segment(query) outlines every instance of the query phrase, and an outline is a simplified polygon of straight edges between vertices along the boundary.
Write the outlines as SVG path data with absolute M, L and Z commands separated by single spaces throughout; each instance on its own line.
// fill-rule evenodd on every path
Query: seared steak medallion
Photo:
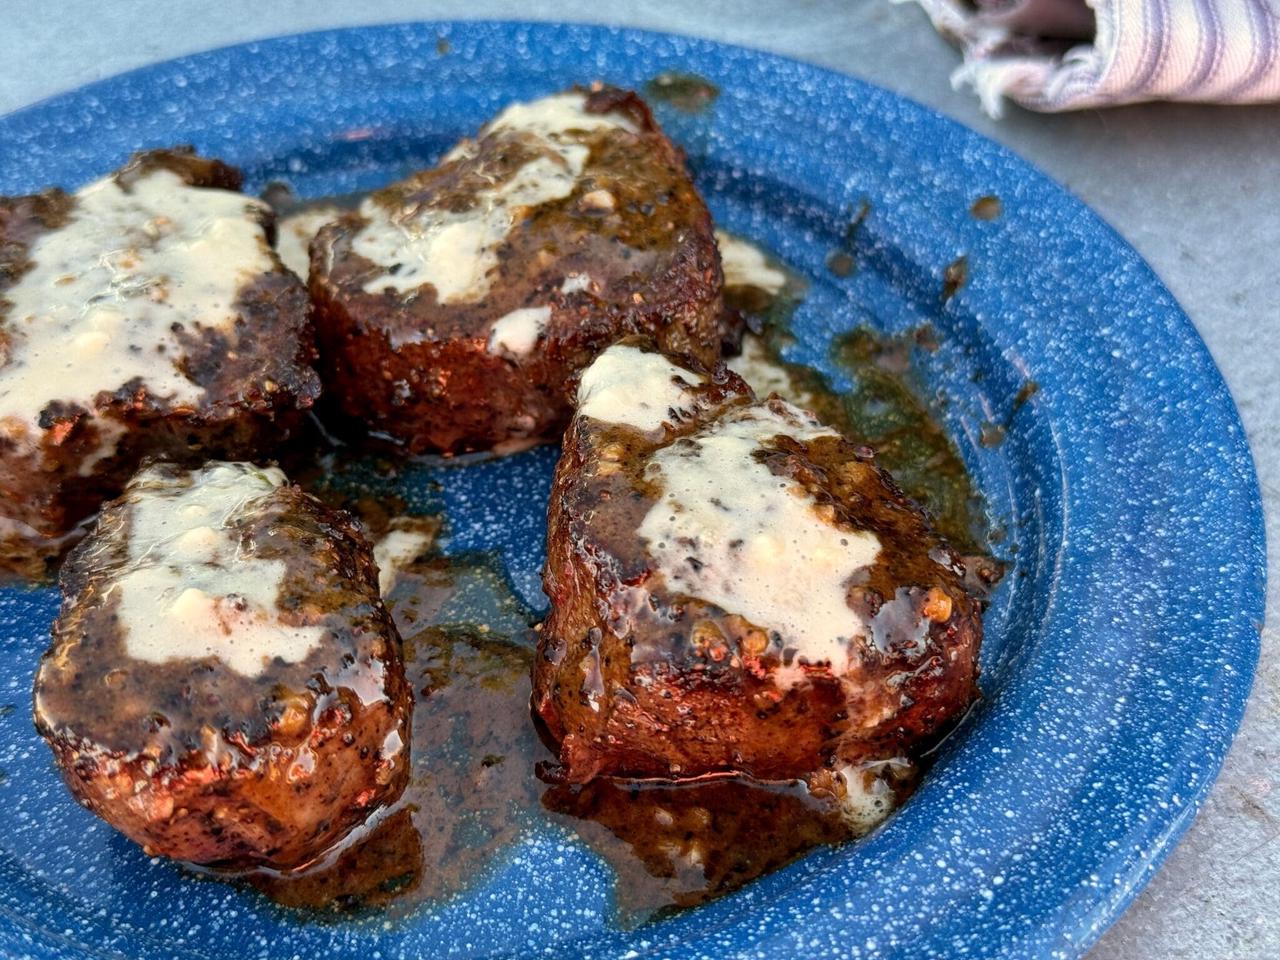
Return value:
M 559 750 L 560 775 L 574 783 L 600 776 L 679 779 L 739 772 L 763 780 L 857 775 L 860 765 L 909 753 L 942 733 L 973 702 L 981 627 L 978 608 L 963 589 L 960 561 L 866 451 L 777 397 L 759 402 L 736 373 L 674 363 L 639 342 L 625 341 L 608 349 L 581 377 L 576 415 L 568 427 L 551 494 L 544 588 L 551 601 L 535 664 L 533 705 Z
M 400 793 L 407 779 L 412 692 L 406 683 L 396 630 L 380 599 L 372 551 L 354 521 L 286 483 L 280 471 L 244 463 L 212 463 L 192 473 L 166 463 L 143 468 L 120 499 L 106 505 L 94 529 L 72 552 L 62 572 L 63 606 L 37 675 L 34 696 L 35 722 L 78 800 L 151 853 L 217 866 L 292 868 L 311 860 Z
M 605 346 L 630 333 L 646 333 L 662 347 L 713 364 L 732 325 L 722 304 L 720 263 L 708 211 L 687 175 L 682 154 L 659 129 L 643 101 L 630 92 L 608 88 L 571 91 L 511 106 L 433 167 L 369 196 L 358 210 L 321 229 L 311 246 L 310 288 L 316 305 L 322 376 L 332 403 L 362 427 L 396 439 L 411 452 L 483 449 L 554 436 L 569 418 L 577 375 Z
M 267 205 L 239 193 L 240 173 L 218 161 L 177 150 L 139 154 L 117 172 L 72 194 L 55 189 L 33 196 L 0 197 L 0 566 L 14 566 L 57 551 L 70 532 L 106 498 L 118 494 L 145 455 L 196 464 L 212 456 L 246 457 L 268 449 L 285 435 L 299 408 L 310 406 L 319 390 L 306 289 L 270 249 L 274 218 Z

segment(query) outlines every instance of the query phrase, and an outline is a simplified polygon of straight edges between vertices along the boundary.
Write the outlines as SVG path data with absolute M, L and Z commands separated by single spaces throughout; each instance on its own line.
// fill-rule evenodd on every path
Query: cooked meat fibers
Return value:
M 714 363 L 729 325 L 721 297 L 722 273 L 709 215 L 686 172 L 682 154 L 659 129 L 645 104 L 633 93 L 607 88 L 588 92 L 575 90 L 508 107 L 471 139 L 461 143 L 439 164 L 372 195 L 358 210 L 322 229 L 311 246 L 310 287 L 316 304 L 322 375 L 332 403 L 360 426 L 397 440 L 412 452 L 477 450 L 556 435 L 569 417 L 577 374 L 607 345 L 629 333 L 649 334 L 662 348 Z
M 124 168 L 71 195 L 55 188 L 38 195 L 0 198 L 0 568 L 56 552 L 62 540 L 106 498 L 118 494 L 145 455 L 196 464 L 211 457 L 247 457 L 272 448 L 319 393 L 306 289 L 270 249 L 274 217 L 267 205 L 238 193 L 240 173 L 221 162 L 176 149 L 138 154 Z
M 411 691 L 406 683 L 396 630 L 380 599 L 372 551 L 354 521 L 286 483 L 280 471 L 241 463 L 213 463 L 191 473 L 169 464 L 147 467 L 105 508 L 91 533 L 72 551 L 62 571 L 63 606 L 35 681 L 34 720 L 78 800 L 152 854 L 232 868 L 262 865 L 284 869 L 307 863 L 400 793 L 407 779 Z
M 551 601 L 534 670 L 534 706 L 559 751 L 560 775 L 574 783 L 602 776 L 679 779 L 734 772 L 766 780 L 801 778 L 912 752 L 938 736 L 974 701 L 980 613 L 962 588 L 959 560 L 869 454 L 781 399 L 757 400 L 736 373 L 675 364 L 633 340 L 607 349 L 580 379 L 577 413 L 568 428 L 551 495 L 544 588 Z

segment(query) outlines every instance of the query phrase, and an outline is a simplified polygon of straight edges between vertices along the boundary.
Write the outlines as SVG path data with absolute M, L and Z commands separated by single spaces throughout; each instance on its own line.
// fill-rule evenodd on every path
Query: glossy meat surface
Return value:
M 606 345 L 629 333 L 646 333 L 667 349 L 715 363 L 723 337 L 736 327 L 722 304 L 720 263 L 708 211 L 687 175 L 682 154 L 657 126 L 644 102 L 630 92 L 603 88 L 563 93 L 527 104 L 514 104 L 433 167 L 377 192 L 356 211 L 322 229 L 311 246 L 310 288 L 316 305 L 322 374 L 333 411 L 353 429 L 390 436 L 411 452 L 457 452 L 532 441 L 555 435 L 568 419 L 576 376 Z
M 912 753 L 926 746 L 957 720 L 974 700 L 981 625 L 978 607 L 962 589 L 960 561 L 866 451 L 777 399 L 758 402 L 738 376 L 721 368 L 710 374 L 693 364 L 658 371 L 647 383 L 630 383 L 626 371 L 653 359 L 642 344 L 623 343 L 601 357 L 605 375 L 583 374 L 585 395 L 567 431 L 551 494 L 544 588 L 551 600 L 534 669 L 534 708 L 559 751 L 560 777 L 575 783 L 601 776 L 678 779 L 739 772 L 764 780 L 804 778 L 849 764 Z M 717 543 L 713 538 L 736 525 L 754 533 Z M 795 545 L 817 543 L 834 536 L 836 551 Z M 645 396 L 663 398 L 653 409 L 638 409 Z M 733 452 L 746 450 L 746 465 L 734 465 Z M 826 623 L 838 624 L 839 637 L 821 632 Z M 690 518 L 709 518 L 701 535 Z M 705 513 L 695 502 L 700 489 L 706 492 Z M 789 509 L 785 523 L 771 519 Z
M 282 475 L 243 464 L 212 464 L 192 474 L 168 464 L 149 467 L 103 512 L 93 531 L 74 549 L 62 571 L 63 606 L 34 685 L 34 717 L 71 790 L 84 805 L 152 853 L 231 869 L 263 865 L 283 869 L 309 862 L 398 795 L 406 782 L 412 694 L 405 680 L 398 634 L 379 596 L 372 550 L 354 520 L 284 483 Z M 230 508 L 219 522 L 182 525 L 202 508 L 190 495 L 199 485 L 215 486 Z

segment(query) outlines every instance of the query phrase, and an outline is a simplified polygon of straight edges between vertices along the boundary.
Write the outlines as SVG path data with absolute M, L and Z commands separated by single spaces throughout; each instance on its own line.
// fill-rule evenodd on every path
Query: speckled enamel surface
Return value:
M 700 41 L 608 29 L 498 24 L 426 24 L 304 35 L 187 58 L 107 81 L 0 119 L 0 193 L 85 183 L 139 148 L 185 141 L 244 166 L 254 189 L 282 177 L 310 196 L 373 187 L 429 161 L 505 102 L 596 78 L 633 86 L 672 68 L 704 75 L 723 90 L 712 109 L 692 116 L 661 107 L 660 118 L 685 149 L 718 222 L 773 249 L 811 278 L 811 293 L 795 317 L 795 357 L 832 371 L 826 349 L 832 334 L 864 322 L 895 331 L 928 320 L 942 341 L 922 371 L 1008 539 L 1012 569 L 987 616 L 982 703 L 944 750 L 919 793 L 881 830 L 852 847 L 819 852 L 712 905 L 627 932 L 614 922 L 609 869 L 568 832 L 530 832 L 459 896 L 396 924 L 303 922 L 246 891 L 189 877 L 174 865 L 151 860 L 71 801 L 29 723 L 29 682 L 57 601 L 53 591 L 0 590 L 0 640 L 10 649 L 0 688 L 0 953 L 17 957 L 231 958 L 354 955 L 376 958 L 456 956 L 711 957 L 1077 957 L 1133 897 L 1192 818 L 1238 723 L 1257 653 L 1264 573 L 1258 488 L 1238 420 L 1220 377 L 1186 317 L 1136 254 L 1080 203 L 1006 151 L 924 109 L 864 83 L 786 60 Z M 449 515 L 452 550 L 499 550 L 517 591 L 537 607 L 544 496 L 555 451 L 543 448 L 495 464 L 404 473 L 396 489 Z M 872 208 L 855 240 L 856 272 L 839 280 L 822 265 L 864 199 Z M 944 303 L 943 270 L 965 253 L 969 282 Z M 968 215 L 973 199 L 999 195 L 1004 216 L 988 223 Z M 1009 424 L 1006 442 L 990 449 L 977 442 L 983 421 Z M 1030 378 L 1041 390 L 1015 411 L 1014 397 Z

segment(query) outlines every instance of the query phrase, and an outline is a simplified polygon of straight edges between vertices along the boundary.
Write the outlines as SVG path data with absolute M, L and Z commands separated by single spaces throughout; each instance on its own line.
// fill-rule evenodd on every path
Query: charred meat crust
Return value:
M 185 371 L 206 393 L 199 406 L 174 404 L 152 394 L 137 380 L 96 396 L 97 416 L 76 404 L 52 403 L 41 412 L 39 441 L 34 445 L 0 434 L 0 567 L 12 569 L 24 560 L 58 552 L 78 525 L 108 498 L 117 495 L 146 456 L 194 465 L 211 458 L 249 459 L 282 443 L 301 423 L 301 414 L 319 395 L 309 297 L 304 286 L 271 254 L 273 270 L 255 275 L 241 290 L 236 306 L 236 343 L 217 330 L 177 332 L 185 353 Z M 54 188 L 34 196 L 0 198 L 0 322 L 5 313 L 4 291 L 30 268 L 29 251 L 40 235 L 65 225 L 75 204 L 74 196 Z M 168 169 L 193 186 L 236 190 L 242 181 L 239 172 L 221 161 L 196 156 L 189 147 L 138 153 L 113 176 L 124 186 L 153 169 Z M 118 435 L 113 454 L 96 460 L 105 431 Z M 262 224 L 268 242 L 274 233 L 274 218 L 264 209 Z M 6 358 L 4 326 L 0 323 L 0 365 Z
M 382 269 L 352 251 L 353 239 L 368 222 L 358 210 L 323 228 L 312 245 L 310 287 L 316 310 L 322 377 L 334 406 L 366 428 L 398 440 L 409 452 L 482 450 L 500 443 L 554 436 L 568 420 L 577 375 L 606 345 L 629 333 L 646 333 L 666 349 L 712 363 L 719 357 L 720 341 L 737 329 L 721 298 L 722 276 L 709 213 L 686 173 L 683 155 L 656 125 L 646 104 L 633 93 L 606 87 L 589 94 L 585 108 L 592 113 L 622 112 L 638 132 L 615 129 L 593 135 L 587 167 L 568 197 L 532 208 L 502 242 L 490 293 L 476 302 L 440 303 L 429 284 L 405 294 L 364 290 Z M 519 138 L 487 136 L 460 157 L 414 175 L 374 195 L 375 201 L 395 211 L 423 205 L 465 210 L 479 188 L 507 178 L 538 153 Z M 530 353 L 516 357 L 489 351 L 487 342 L 494 322 L 511 311 L 532 306 L 551 307 L 544 335 Z M 573 273 L 596 281 L 592 290 L 562 291 L 562 282 Z M 613 208 L 604 210 L 587 199 L 608 192 Z
M 122 186 L 128 187 L 141 178 L 157 170 L 167 170 L 176 174 L 192 185 L 240 192 L 243 185 L 243 176 L 238 169 L 218 159 L 198 156 L 191 145 L 179 145 L 172 148 L 137 152 L 131 156 L 128 162 L 111 176 Z M 271 230 L 272 224 L 263 224 Z
M 578 416 L 567 429 L 551 492 L 544 588 L 551 602 L 535 661 L 533 705 L 562 764 L 552 775 L 577 783 L 599 776 L 676 779 L 738 773 L 764 780 L 796 779 L 841 763 L 920 751 L 948 729 L 976 699 L 977 654 L 981 636 L 980 610 L 963 589 L 959 560 L 867 451 L 834 436 L 810 441 L 779 440 L 763 455 L 771 472 L 797 481 L 851 529 L 872 531 L 881 539 L 881 555 L 849 593 L 851 606 L 870 619 L 886 607 L 884 646 L 855 639 L 847 673 L 837 678 L 826 665 L 803 665 L 807 681 L 793 686 L 775 682 L 774 668 L 799 663 L 747 619 L 701 600 L 671 593 L 652 567 L 637 531 L 656 496 L 638 473 L 657 447 L 695 431 L 727 409 L 752 403 L 749 389 L 736 375 L 720 367 L 698 391 L 705 412 L 672 428 L 660 440 Z M 926 643 L 903 642 L 928 612 Z
M 125 557 L 133 507 L 124 499 L 106 505 L 94 531 L 71 552 L 61 574 L 63 601 L 50 648 L 41 661 L 34 692 L 36 727 L 51 747 L 71 791 L 81 803 L 152 853 L 227 868 L 261 866 L 288 869 L 312 860 L 402 791 L 409 773 L 407 749 L 413 695 L 406 682 L 396 629 L 379 597 L 373 553 L 356 522 L 345 513 L 329 509 L 294 486 L 275 491 L 270 505 L 239 523 L 240 542 L 257 557 L 284 561 L 287 573 L 278 599 L 282 618 L 293 625 L 323 625 L 325 638 L 299 663 L 276 659 L 258 677 L 244 677 L 213 657 L 153 663 L 129 658 L 112 588 Z

